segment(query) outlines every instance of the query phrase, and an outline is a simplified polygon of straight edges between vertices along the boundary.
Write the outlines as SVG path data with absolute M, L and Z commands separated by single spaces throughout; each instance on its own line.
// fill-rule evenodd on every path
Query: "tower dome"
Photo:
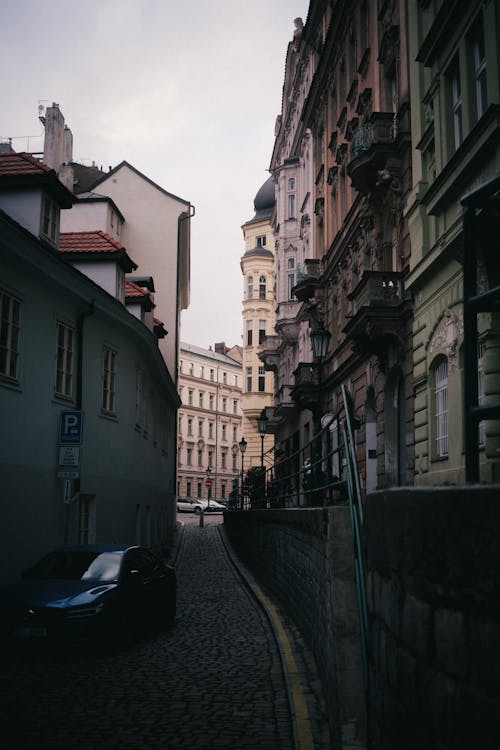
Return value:
M 272 176 L 270 176 L 259 189 L 254 200 L 254 207 L 256 214 L 255 218 L 262 219 L 271 216 L 275 203 L 275 188 Z

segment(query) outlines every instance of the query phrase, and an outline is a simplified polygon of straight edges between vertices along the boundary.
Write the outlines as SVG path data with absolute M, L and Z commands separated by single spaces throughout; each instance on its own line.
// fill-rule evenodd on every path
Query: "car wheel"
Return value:
M 201 515 L 201 509 L 200 507 L 196 507 L 194 510 L 195 514 L 199 515 L 200 513 Z

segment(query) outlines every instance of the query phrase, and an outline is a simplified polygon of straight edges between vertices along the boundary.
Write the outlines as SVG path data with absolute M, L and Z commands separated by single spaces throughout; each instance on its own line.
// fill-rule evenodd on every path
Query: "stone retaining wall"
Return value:
M 346 747 L 349 741 L 363 739 L 365 728 L 364 701 L 358 616 L 353 578 L 353 558 L 349 508 L 345 507 L 326 508 L 300 508 L 226 513 L 224 519 L 225 529 L 234 548 L 262 586 L 277 598 L 301 632 L 314 656 L 327 698 L 329 716 L 335 750 Z
M 444 750 L 498 749 L 500 745 L 500 487 L 460 487 L 399 489 L 373 493 L 366 500 L 365 529 L 368 604 L 370 615 L 370 681 L 368 722 L 371 750 L 427 750 L 433 748 Z

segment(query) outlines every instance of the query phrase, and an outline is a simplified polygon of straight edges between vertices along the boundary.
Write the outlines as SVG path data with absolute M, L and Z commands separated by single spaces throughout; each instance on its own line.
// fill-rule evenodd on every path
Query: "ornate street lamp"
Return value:
M 264 437 L 267 431 L 268 419 L 264 409 L 260 414 L 257 420 L 258 424 L 258 429 L 260 434 L 261 440 L 261 469 L 264 469 Z
M 323 360 L 326 356 L 328 349 L 328 345 L 331 334 L 325 329 L 322 321 L 320 321 L 316 329 L 311 332 L 310 336 L 313 353 L 313 355 L 320 365 Z
M 239 447 L 241 454 L 241 510 L 244 510 L 244 488 L 243 484 L 244 472 L 244 454 L 246 450 L 247 446 L 247 442 L 243 436 L 239 443 Z

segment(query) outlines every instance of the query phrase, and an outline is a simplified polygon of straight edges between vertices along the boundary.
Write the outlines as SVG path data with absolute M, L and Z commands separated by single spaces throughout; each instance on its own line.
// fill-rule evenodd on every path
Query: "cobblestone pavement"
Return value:
M 99 654 L 10 653 L 3 657 L 0 672 L 0 742 L 3 750 L 174 750 L 205 748 L 229 748 L 233 750 L 289 750 L 293 748 L 292 723 L 278 649 L 268 622 L 227 557 L 215 520 L 211 519 L 203 528 L 189 521 L 185 526 L 177 564 L 178 592 L 178 617 L 174 627 L 128 646 Z

